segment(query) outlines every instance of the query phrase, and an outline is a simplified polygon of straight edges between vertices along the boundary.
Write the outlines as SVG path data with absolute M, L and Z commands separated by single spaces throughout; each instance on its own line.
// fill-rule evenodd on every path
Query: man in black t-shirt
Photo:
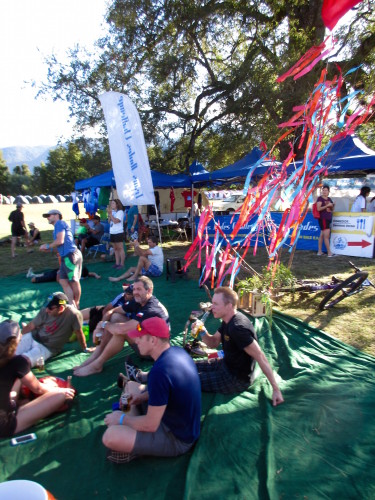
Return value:
M 207 392 L 232 393 L 241 392 L 247 389 L 251 383 L 255 364 L 257 362 L 273 388 L 273 405 L 275 406 L 283 402 L 283 397 L 274 377 L 273 372 L 265 356 L 258 343 L 252 323 L 245 315 L 237 311 L 238 296 L 230 287 L 218 287 L 215 291 L 212 303 L 212 312 L 215 318 L 221 318 L 223 322 L 215 334 L 210 335 L 204 327 L 200 330 L 201 340 L 211 348 L 217 348 L 221 342 L 225 357 L 209 362 L 205 361 L 196 363 L 201 382 L 202 391 Z
M 22 203 L 17 203 L 17 209 L 11 212 L 8 219 L 12 223 L 11 226 L 12 239 L 11 240 L 11 252 L 12 258 L 16 257 L 15 251 L 17 240 L 21 237 L 25 237 L 26 242 L 28 243 L 28 235 L 24 219 L 24 215 L 22 211 L 23 206 Z
M 122 350 L 125 341 L 127 341 L 131 347 L 137 350 L 134 340 L 128 337 L 127 332 L 134 329 L 146 319 L 153 317 L 159 317 L 165 320 L 169 324 L 169 316 L 165 307 L 152 295 L 153 291 L 153 283 L 149 277 L 141 276 L 134 281 L 133 288 L 133 295 L 134 299 L 117 308 L 113 312 L 111 322 L 103 321 L 97 325 L 103 329 L 103 334 L 101 342 L 91 357 L 79 366 L 74 369 L 74 374 L 78 376 L 86 376 L 101 372 L 103 368 L 104 363 Z M 117 322 L 113 322 L 112 318 L 116 318 Z

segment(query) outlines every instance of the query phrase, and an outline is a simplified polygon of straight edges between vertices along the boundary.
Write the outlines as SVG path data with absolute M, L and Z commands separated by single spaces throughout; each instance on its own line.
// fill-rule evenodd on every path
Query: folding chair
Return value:
M 186 229 L 189 223 L 187 221 L 184 221 L 180 222 L 177 228 L 171 230 L 177 234 L 176 241 L 180 239 L 184 236 L 186 241 L 187 239 L 188 241 L 188 237 Z
M 110 234 L 105 232 L 97 245 L 94 245 L 87 250 L 87 255 L 89 255 L 93 252 L 94 256 L 95 259 L 98 252 L 99 252 L 108 254 L 110 246 L 109 247 L 110 238 Z

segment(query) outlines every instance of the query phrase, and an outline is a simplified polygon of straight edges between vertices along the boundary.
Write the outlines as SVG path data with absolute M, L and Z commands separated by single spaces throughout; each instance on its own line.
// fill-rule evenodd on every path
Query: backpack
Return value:
M 315 219 L 320 219 L 320 213 L 317 208 L 317 202 L 315 202 L 312 206 L 312 214 Z

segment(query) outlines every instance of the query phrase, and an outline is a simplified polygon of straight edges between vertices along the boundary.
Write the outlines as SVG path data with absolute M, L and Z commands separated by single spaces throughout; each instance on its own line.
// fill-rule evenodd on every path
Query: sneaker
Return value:
M 140 375 L 141 370 L 137 367 L 128 363 L 129 362 L 125 362 L 125 372 L 128 379 L 132 381 L 139 382 L 141 381 L 138 379 L 139 373 Z
M 27 275 L 26 273 L 26 278 L 32 278 L 34 276 L 33 269 L 31 266 L 28 270 Z
M 317 253 L 317 256 L 322 256 L 324 254 L 322 253 Z
M 142 384 L 147 383 L 147 375 L 149 375 L 145 372 L 142 372 L 137 366 L 129 363 L 130 360 L 131 362 L 131 357 L 129 356 L 125 362 L 125 370 L 126 376 L 129 380 L 137 382 Z
M 132 453 L 128 453 L 120 452 L 112 450 L 108 450 L 107 455 L 107 460 L 108 460 L 113 463 L 119 464 L 128 463 L 133 460 L 139 457 L 138 456 L 138 455 Z
M 336 254 L 335 254 L 328 255 L 329 258 L 334 257 L 336 257 Z

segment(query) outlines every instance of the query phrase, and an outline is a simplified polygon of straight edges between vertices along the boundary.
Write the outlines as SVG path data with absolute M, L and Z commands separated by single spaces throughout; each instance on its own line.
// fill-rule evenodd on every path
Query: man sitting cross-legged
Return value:
M 169 340 L 169 327 L 163 319 L 155 317 L 146 320 L 134 330 L 128 331 L 128 336 L 135 340 L 142 355 L 152 357 L 155 362 L 149 374 L 147 388 L 135 382 L 127 382 L 126 391 L 130 396 L 131 409 L 129 413 L 117 411 L 105 416 L 105 423 L 108 427 L 103 436 L 103 444 L 109 449 L 107 459 L 116 463 L 125 463 L 139 456 L 144 455 L 166 457 L 174 457 L 188 452 L 199 437 L 200 431 L 201 399 L 200 381 L 194 363 L 188 354 L 180 347 L 171 347 Z
M 78 376 L 86 376 L 101 372 L 103 368 L 104 363 L 122 350 L 125 340 L 137 353 L 138 351 L 135 341 L 128 337 L 127 332 L 134 329 L 146 319 L 153 317 L 159 317 L 165 320 L 169 325 L 169 317 L 166 308 L 152 295 L 153 291 L 153 284 L 150 278 L 141 275 L 134 283 L 133 288 L 133 300 L 114 310 L 110 322 L 104 321 L 100 322 L 96 328 L 103 330 L 103 335 L 101 343 L 90 358 L 74 369 L 74 374 Z M 115 316 L 116 312 L 122 313 L 120 322 L 112 322 L 119 319 L 119 315 Z M 96 332 L 94 332 L 93 339 L 95 340 Z
M 113 282 L 119 281 L 123 279 L 128 279 L 128 281 L 135 281 L 139 275 L 145 275 L 151 277 L 159 277 L 163 272 L 164 257 L 162 249 L 158 244 L 158 238 L 152 235 L 147 238 L 149 249 L 142 249 L 137 239 L 133 242 L 135 255 L 139 255 L 139 258 L 137 266 L 130 267 L 125 273 L 118 277 L 109 277 L 108 279 Z

